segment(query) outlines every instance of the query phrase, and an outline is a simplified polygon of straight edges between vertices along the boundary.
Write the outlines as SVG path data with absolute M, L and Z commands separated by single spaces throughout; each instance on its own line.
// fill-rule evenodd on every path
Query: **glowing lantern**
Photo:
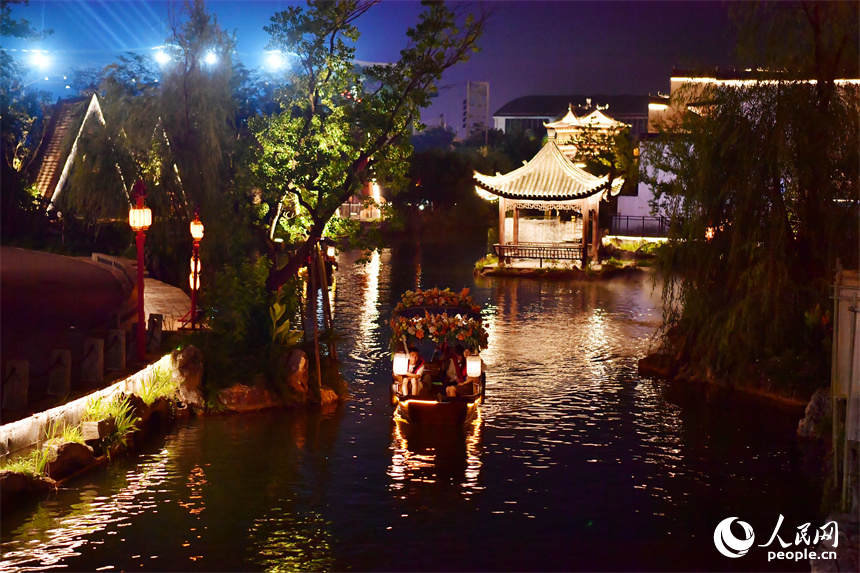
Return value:
M 336 249 L 333 245 L 329 245 L 327 248 L 327 256 L 330 258 L 334 258 L 336 253 Z
M 471 355 L 466 358 L 466 362 L 467 376 L 473 378 L 477 378 L 481 376 L 482 365 L 482 361 L 479 355 Z
M 152 217 L 151 210 L 147 207 L 140 205 L 134 207 L 129 210 L 129 221 L 131 228 L 135 231 L 144 231 L 148 229 L 152 222 Z
M 406 353 L 402 352 L 398 352 L 394 354 L 393 367 L 393 373 L 396 375 L 405 375 L 408 371 L 408 357 Z
M 199 241 L 203 238 L 204 232 L 204 226 L 200 221 L 198 216 L 195 216 L 195 218 L 190 224 L 190 230 L 192 237 L 195 241 Z

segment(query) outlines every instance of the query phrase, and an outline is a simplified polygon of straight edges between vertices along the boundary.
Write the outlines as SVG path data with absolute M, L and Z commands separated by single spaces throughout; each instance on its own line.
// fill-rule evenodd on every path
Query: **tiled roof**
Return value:
M 581 108 L 577 114 L 582 115 L 593 108 L 586 109 L 587 98 L 591 100 L 591 106 L 599 106 L 609 105 L 607 113 L 614 117 L 637 115 L 647 116 L 649 96 L 625 95 L 590 95 L 574 94 L 572 95 L 538 95 L 524 96 L 510 101 L 497 110 L 493 115 L 511 117 L 557 117 L 567 111 L 570 105 Z
M 545 127 L 550 128 L 560 129 L 582 127 L 590 126 L 607 129 L 615 127 L 622 124 L 606 114 L 604 114 L 601 110 L 595 109 L 586 115 L 578 116 L 571 109 L 563 118 L 551 123 L 544 123 Z
M 520 168 L 503 175 L 488 176 L 474 171 L 474 178 L 478 187 L 491 194 L 503 197 L 507 199 L 565 201 L 587 198 L 599 192 L 611 189 L 613 194 L 619 191 L 623 179 L 610 180 L 608 176 L 598 178 L 577 167 L 562 154 L 554 141 L 549 141 L 532 160 Z

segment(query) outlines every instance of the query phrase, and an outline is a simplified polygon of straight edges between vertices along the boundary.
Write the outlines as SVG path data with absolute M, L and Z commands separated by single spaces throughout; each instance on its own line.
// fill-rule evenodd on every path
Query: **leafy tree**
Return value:
M 407 31 L 408 42 L 397 62 L 358 69 L 353 63 L 354 43 L 360 34 L 353 23 L 376 4 L 376 0 L 347 0 L 339 2 L 309 2 L 307 10 L 292 8 L 275 14 L 266 30 L 272 38 L 267 48 L 296 54 L 297 64 L 289 71 L 279 113 L 251 123 L 256 142 L 251 172 L 260 192 L 260 222 L 268 227 L 271 238 L 277 229 L 293 224 L 301 228 L 306 238 L 283 268 L 271 268 L 267 286 L 274 289 L 296 274 L 324 232 L 338 207 L 374 178 L 394 189 L 403 186 L 410 149 L 408 134 L 420 118 L 420 109 L 429 105 L 434 86 L 446 69 L 469 58 L 483 29 L 484 20 L 455 13 L 439 2 L 427 2 L 416 26 Z M 295 217 L 289 223 L 285 216 L 291 214 Z
M 23 82 L 27 69 L 14 59 L 7 50 L 0 50 L 0 144 L 2 151 L 0 162 L 0 188 L 2 192 L 0 206 L 3 216 L 3 236 L 10 235 L 30 218 L 18 217 L 23 211 L 36 212 L 33 200 L 24 191 L 24 181 L 26 169 L 38 145 L 44 122 L 48 94 L 27 87 Z M 40 35 L 26 19 L 13 19 L 11 5 L 16 4 L 27 4 L 26 0 L 0 0 L 0 36 L 35 39 L 50 34 L 50 29 Z
M 665 127 L 660 139 L 646 146 L 644 178 L 655 190 L 655 206 L 669 212 L 674 222 L 669 241 L 657 259 L 666 277 L 664 285 L 664 324 L 666 340 L 687 356 L 725 373 L 740 373 L 754 361 L 789 351 L 810 354 L 809 359 L 825 368 L 827 356 L 821 321 L 814 325 L 805 319 L 828 307 L 827 294 L 837 259 L 857 261 L 858 234 L 857 223 L 860 172 L 860 90 L 856 85 L 836 84 L 836 73 L 845 70 L 849 42 L 838 38 L 856 28 L 856 4 L 851 22 L 843 19 L 848 12 L 834 6 L 802 3 L 776 9 L 777 15 L 806 26 L 790 28 L 802 35 L 789 43 L 782 36 L 779 46 L 817 45 L 815 59 L 779 57 L 782 64 L 795 66 L 742 86 L 712 85 L 700 93 L 677 91 L 677 106 L 696 101 L 702 105 L 687 108 L 680 123 Z M 778 17 L 772 29 L 786 31 L 786 21 Z

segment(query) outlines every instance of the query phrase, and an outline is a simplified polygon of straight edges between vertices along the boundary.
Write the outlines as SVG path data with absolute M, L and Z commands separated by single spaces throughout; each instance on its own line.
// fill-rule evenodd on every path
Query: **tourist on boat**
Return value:
M 463 396 L 470 396 L 475 394 L 476 383 L 480 381 L 480 377 L 470 377 L 466 376 L 466 359 L 473 354 L 468 348 L 464 350 L 458 345 L 462 351 L 463 376 L 466 380 L 455 385 L 448 386 L 446 389 L 446 393 L 448 397 Z M 481 360 L 481 372 L 484 372 L 484 364 Z
M 395 386 L 399 389 L 401 396 L 418 395 L 423 387 L 422 380 L 424 372 L 424 361 L 421 357 L 419 351 L 416 347 L 413 346 L 408 348 L 409 354 L 407 373 L 403 375 L 395 375 Z
M 465 382 L 466 376 L 466 363 L 464 355 L 464 349 L 462 345 L 458 344 L 452 349 L 448 348 L 448 354 L 446 357 L 447 362 L 446 366 L 444 384 L 446 388 L 458 384 Z

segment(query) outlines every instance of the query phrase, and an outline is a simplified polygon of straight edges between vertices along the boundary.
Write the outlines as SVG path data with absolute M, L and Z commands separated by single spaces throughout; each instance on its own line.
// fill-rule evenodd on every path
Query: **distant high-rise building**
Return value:
M 489 82 L 473 82 L 471 81 L 467 83 L 467 97 L 463 103 L 463 127 L 465 130 L 465 138 L 469 138 L 482 133 L 486 144 L 487 136 L 490 125 L 489 122 Z

